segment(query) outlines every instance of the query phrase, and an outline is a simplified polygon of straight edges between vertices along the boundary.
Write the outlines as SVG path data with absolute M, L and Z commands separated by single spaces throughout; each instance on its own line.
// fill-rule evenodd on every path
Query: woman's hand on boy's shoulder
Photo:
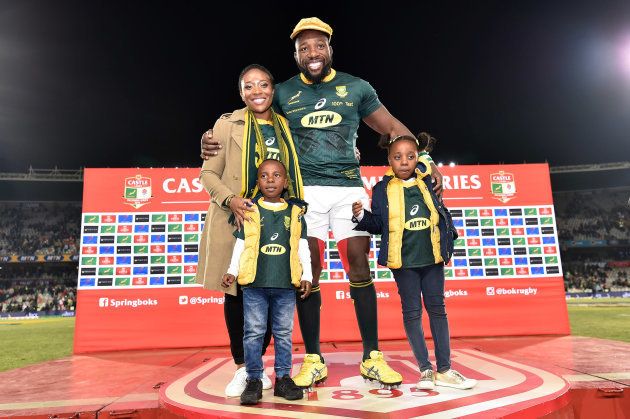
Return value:
M 302 280 L 301 283 L 300 287 L 301 299 L 305 299 L 310 295 L 312 287 L 312 283 L 310 281 Z

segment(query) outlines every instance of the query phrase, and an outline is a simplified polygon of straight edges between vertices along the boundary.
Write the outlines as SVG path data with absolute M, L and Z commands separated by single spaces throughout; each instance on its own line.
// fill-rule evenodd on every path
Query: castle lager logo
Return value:
M 142 176 L 138 174 L 137 176 L 125 178 L 124 185 L 124 197 L 125 203 L 137 209 L 149 203 L 152 197 L 151 178 Z
M 494 198 L 504 203 L 506 203 L 512 199 L 513 199 L 516 194 L 515 178 L 513 174 L 502 171 L 497 172 L 490 175 L 491 185 L 491 191 Z

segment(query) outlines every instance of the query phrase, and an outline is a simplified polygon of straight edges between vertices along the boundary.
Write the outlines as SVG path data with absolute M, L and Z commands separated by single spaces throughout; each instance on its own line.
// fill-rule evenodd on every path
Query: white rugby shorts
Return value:
M 352 220 L 352 204 L 357 201 L 362 201 L 364 209 L 369 209 L 369 197 L 363 187 L 323 186 L 304 186 L 304 197 L 308 205 L 308 210 L 304 217 L 307 225 L 307 237 L 315 237 L 326 242 L 329 236 L 328 231 L 332 230 L 333 236 L 337 242 L 350 237 L 370 236 L 369 232 L 352 230 L 356 225 Z

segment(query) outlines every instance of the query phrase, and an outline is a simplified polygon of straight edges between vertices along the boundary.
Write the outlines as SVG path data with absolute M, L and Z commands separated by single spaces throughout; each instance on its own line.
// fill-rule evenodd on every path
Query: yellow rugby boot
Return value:
M 306 354 L 298 374 L 293 377 L 293 380 L 297 386 L 306 389 L 310 389 L 315 385 L 322 383 L 326 380 L 328 374 L 326 365 L 322 361 L 321 357 L 317 354 Z
M 393 388 L 400 385 L 402 382 L 402 376 L 390 367 L 384 359 L 382 352 L 374 350 L 370 352 L 370 358 L 362 362 L 360 368 L 361 376 L 365 379 L 370 381 L 375 380 L 379 382 L 384 388 Z

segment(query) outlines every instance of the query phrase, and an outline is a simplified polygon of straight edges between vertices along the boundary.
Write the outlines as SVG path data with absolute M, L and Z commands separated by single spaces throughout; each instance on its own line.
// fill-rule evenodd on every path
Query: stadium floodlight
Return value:
M 449 164 L 450 167 L 453 167 L 457 164 L 455 162 L 451 161 Z
M 439 167 L 443 167 L 443 163 L 442 162 L 438 162 L 437 166 Z

